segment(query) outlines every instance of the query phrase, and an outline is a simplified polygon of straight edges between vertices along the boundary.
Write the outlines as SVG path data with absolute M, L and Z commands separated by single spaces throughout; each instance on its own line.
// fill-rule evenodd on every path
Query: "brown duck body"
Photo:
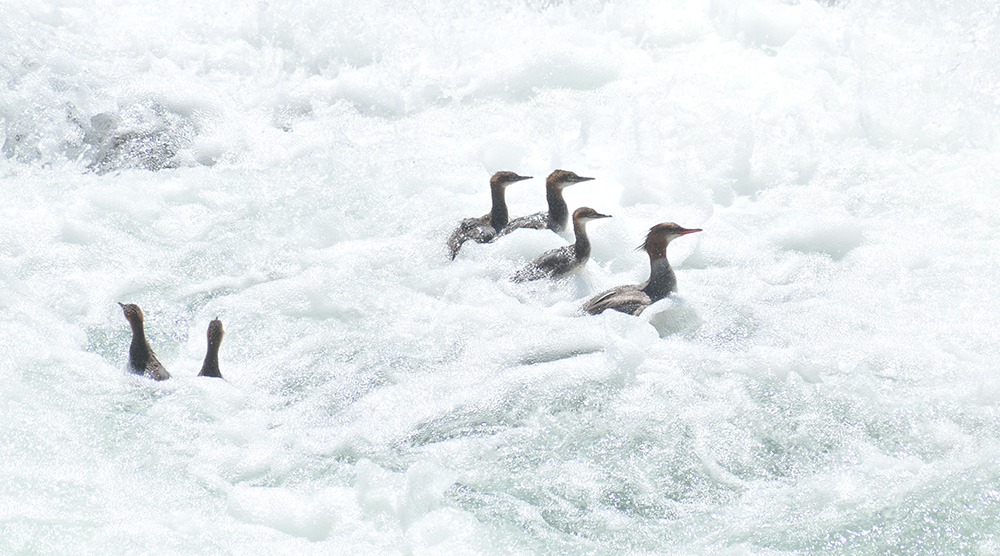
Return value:
M 158 360 L 153 352 L 144 332 L 144 316 L 140 308 L 134 304 L 119 304 L 123 310 L 125 317 L 129 322 L 132 330 L 132 338 L 129 351 L 129 368 L 130 372 L 143 375 L 158 381 L 165 380 L 171 377 L 169 373 Z
M 533 261 L 518 271 L 512 279 L 516 282 L 521 282 L 547 278 L 559 278 L 567 275 L 583 267 L 589 259 L 591 251 L 591 245 L 586 232 L 586 223 L 592 220 L 611 217 L 600 213 L 589 207 L 582 207 L 575 210 L 573 216 L 575 239 L 575 243 L 545 252 Z
M 450 259 L 454 259 L 465 242 L 470 240 L 480 243 L 487 243 L 493 240 L 508 222 L 509 215 L 505 200 L 505 190 L 507 186 L 521 180 L 530 179 L 530 176 L 520 176 L 513 172 L 502 171 L 494 174 L 490 180 L 492 203 L 491 211 L 481 217 L 464 219 L 450 236 L 447 242 Z
M 650 257 L 650 275 L 648 280 L 640 284 L 619 286 L 601 293 L 588 300 L 580 310 L 589 314 L 598 314 L 610 309 L 633 315 L 639 315 L 649 306 L 676 291 L 677 287 L 676 276 L 666 257 L 666 249 L 669 242 L 680 236 L 701 231 L 701 229 L 687 229 L 670 222 L 655 225 L 651 228 L 642 247 Z

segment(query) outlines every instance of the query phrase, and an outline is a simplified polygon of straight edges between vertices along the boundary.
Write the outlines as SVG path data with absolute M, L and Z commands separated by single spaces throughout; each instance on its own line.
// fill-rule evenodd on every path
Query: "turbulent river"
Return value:
M 219 1 L 24 0 L 0 7 L 0 554 L 520 554 L 1000 554 L 1000 5 L 987 0 L 811 0 Z M 566 200 L 613 216 L 590 224 L 592 259 L 580 273 L 562 280 L 516 284 L 508 278 L 534 256 L 570 240 L 548 231 L 521 230 L 488 245 L 469 243 L 449 262 L 444 241 L 459 221 L 490 209 L 489 177 L 501 169 L 535 177 L 507 190 L 512 216 L 545 210 L 544 177 L 557 168 L 596 178 L 566 189 Z M 638 315 L 578 316 L 580 304 L 599 291 L 647 279 L 648 259 L 636 248 L 651 225 L 668 221 L 705 230 L 673 241 L 669 249 L 680 291 Z M 160 383 L 126 372 L 131 333 L 118 302 L 142 306 L 150 344 L 174 378 Z M 198 377 L 210 319 L 225 323 L 219 363 L 226 380 Z

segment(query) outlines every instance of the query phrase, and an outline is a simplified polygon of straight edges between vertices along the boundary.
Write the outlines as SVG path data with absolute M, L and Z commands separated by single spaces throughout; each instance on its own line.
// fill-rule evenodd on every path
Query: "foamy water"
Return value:
M 0 553 L 7 554 L 928 554 L 1000 554 L 1000 344 L 995 305 L 1000 296 L 1000 8 L 991 2 L 524 2 L 334 3 L 314 2 L 127 3 L 62 1 L 0 5 L 0 177 Z M 488 176 L 500 169 L 536 176 L 507 190 L 512 216 L 544 209 L 543 177 L 557 167 L 597 178 L 566 190 L 567 203 L 614 215 L 589 226 L 594 254 L 583 273 L 554 283 L 513 284 L 507 279 L 520 265 L 567 240 L 544 231 L 518 231 L 491 245 L 466 244 L 456 261 L 447 261 L 443 242 L 459 220 L 489 210 Z M 577 307 L 601 289 L 645 280 L 649 262 L 634 249 L 650 226 L 666 220 L 705 230 L 670 244 L 680 292 L 636 317 L 615 313 L 580 318 Z M 142 306 L 151 343 L 174 379 L 157 383 L 125 373 L 130 332 L 118 301 Z M 225 323 L 219 366 L 227 381 L 198 378 L 209 320 Z

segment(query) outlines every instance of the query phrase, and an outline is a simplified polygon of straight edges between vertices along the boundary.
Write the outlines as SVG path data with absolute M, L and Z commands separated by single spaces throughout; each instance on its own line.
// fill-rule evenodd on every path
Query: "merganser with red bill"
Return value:
M 582 207 L 573 212 L 575 243 L 545 252 L 529 264 L 521 269 L 511 279 L 516 282 L 522 282 L 547 278 L 561 278 L 583 267 L 589 259 L 591 251 L 591 244 L 586 232 L 586 225 L 588 221 L 611 217 L 600 213 L 589 207 Z
M 499 233 L 498 237 L 509 233 L 519 228 L 538 229 L 550 229 L 560 234 L 567 229 L 569 217 L 568 207 L 563 197 L 563 189 L 573 184 L 596 179 L 589 177 L 581 177 L 573 172 L 557 169 L 546 178 L 546 196 L 549 208 L 548 212 L 541 212 L 511 220 Z
M 210 322 L 207 332 L 208 345 L 206 354 L 201 371 L 198 376 L 223 378 L 219 369 L 218 360 L 218 353 L 224 333 L 222 324 L 219 319 L 215 319 Z
M 132 331 L 132 338 L 129 351 L 129 368 L 130 372 L 143 375 L 158 381 L 165 380 L 172 377 L 158 360 L 152 350 L 144 332 L 144 316 L 140 308 L 134 304 L 123 304 L 119 302 L 125 317 L 129 321 Z
M 586 314 L 599 314 L 608 309 L 613 309 L 627 314 L 638 315 L 649 306 L 676 291 L 676 276 L 666 257 L 666 249 L 671 240 L 684 235 L 702 231 L 701 229 L 687 229 L 671 222 L 654 225 L 648 233 L 644 242 L 639 248 L 646 251 L 650 260 L 650 278 L 641 284 L 620 286 L 604 292 L 590 299 L 581 309 Z
M 496 173 L 491 177 L 490 184 L 492 199 L 492 207 L 490 212 L 480 218 L 469 218 L 462 220 L 457 229 L 452 233 L 447 242 L 450 257 L 452 261 L 457 255 L 463 243 L 470 240 L 480 243 L 487 243 L 493 240 L 508 222 L 509 215 L 505 200 L 505 190 L 507 186 L 513 183 L 531 178 L 531 176 L 521 176 L 511 171 L 501 171 Z

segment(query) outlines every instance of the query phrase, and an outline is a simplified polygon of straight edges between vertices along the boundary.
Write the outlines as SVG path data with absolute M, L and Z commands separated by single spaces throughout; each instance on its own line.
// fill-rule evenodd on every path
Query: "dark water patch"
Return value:
M 997 545 L 995 532 L 1000 524 L 1000 495 L 997 491 L 998 478 L 994 464 L 989 464 L 978 468 L 968 469 L 915 485 L 906 492 L 886 499 L 872 498 L 860 507 L 828 508 L 824 517 L 810 522 L 808 526 L 754 531 L 750 542 L 759 546 L 794 552 L 855 555 L 860 554 L 993 554 Z
M 497 411 L 493 411 L 472 407 L 460 407 L 438 417 L 419 423 L 406 440 L 411 446 L 418 447 L 433 443 L 460 438 L 480 436 L 491 436 L 518 425 L 523 416 Z
M 512 533 L 511 538 L 517 538 L 535 553 L 568 554 L 581 553 L 581 545 L 582 539 L 553 527 L 547 522 L 538 506 L 531 501 L 522 499 L 512 494 L 487 492 L 462 483 L 456 483 L 445 492 L 445 498 L 457 506 L 475 515 L 481 522 L 490 524 L 502 530 L 506 529 Z
M 518 362 L 521 365 L 534 365 L 553 362 L 585 355 L 602 352 L 604 347 L 582 347 L 566 350 L 562 350 L 554 348 L 550 349 L 539 348 L 523 354 Z
M 189 146 L 197 132 L 195 123 L 189 118 L 173 112 L 156 102 L 135 104 L 115 113 L 102 113 L 92 116 L 85 128 L 84 143 L 92 148 L 92 161 L 89 168 L 100 174 L 126 169 L 142 169 L 153 171 L 180 166 L 177 154 L 184 148 Z

